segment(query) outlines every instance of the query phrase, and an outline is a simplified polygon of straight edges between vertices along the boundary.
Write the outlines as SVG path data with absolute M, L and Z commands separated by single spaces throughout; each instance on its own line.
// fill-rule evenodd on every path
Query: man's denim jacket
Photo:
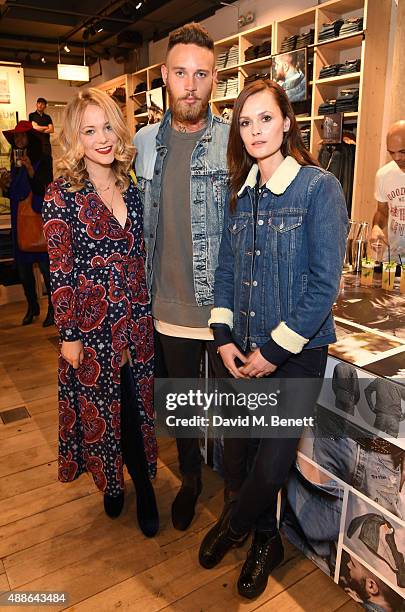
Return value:
M 228 185 L 227 161 L 226 156 L 230 124 L 209 110 L 206 130 L 194 149 L 191 159 L 191 172 L 190 195 L 194 285 L 196 302 L 200 306 L 213 304 L 214 275 L 218 260 L 218 254 L 223 224 L 224 209 Z M 160 123 L 146 126 L 137 133 L 134 139 L 134 144 L 137 150 L 135 168 L 144 208 L 144 231 L 147 254 L 146 267 L 148 289 L 150 293 L 152 282 L 152 263 L 155 246 L 161 197 L 161 183 L 164 160 L 167 153 L 166 133 L 171 121 L 171 114 L 168 110 Z M 183 229 L 179 228 L 179 240 L 183 239 Z
M 226 205 L 223 234 L 219 256 L 219 264 L 215 278 L 215 305 L 209 324 L 228 324 L 235 342 L 243 349 L 266 346 L 265 354 L 274 353 L 274 363 L 279 364 L 291 353 L 297 354 L 303 349 L 324 346 L 336 340 L 334 324 L 331 309 L 338 293 L 346 242 L 348 222 L 346 204 L 340 183 L 331 173 L 314 166 L 301 166 L 291 157 L 287 157 L 268 181 L 258 201 L 257 219 L 252 218 L 258 167 L 254 165 L 238 195 L 236 212 L 232 214 Z M 256 223 L 256 243 L 254 244 L 254 223 Z

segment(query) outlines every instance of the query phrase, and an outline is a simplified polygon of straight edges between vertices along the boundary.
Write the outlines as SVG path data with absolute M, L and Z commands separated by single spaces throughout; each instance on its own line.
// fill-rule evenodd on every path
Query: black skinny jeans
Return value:
M 34 272 L 33 271 L 33 263 L 22 263 L 18 262 L 17 267 L 20 279 L 24 290 L 25 296 L 29 306 L 32 308 L 38 303 L 38 297 L 36 292 Z M 50 276 L 49 261 L 40 261 L 38 264 L 44 280 L 48 295 L 48 302 L 51 303 Z
M 155 331 L 155 378 L 199 378 L 201 360 L 204 348 L 207 349 L 209 359 L 210 375 L 216 378 L 227 378 L 229 374 L 216 351 L 213 341 L 205 341 L 167 336 Z M 198 439 L 176 438 L 181 475 L 200 475 L 202 458 Z M 234 482 L 239 486 L 244 477 L 238 474 L 240 459 L 237 455 L 235 467 L 230 459 L 226 462 L 225 468 L 226 482 L 230 484 L 231 489 Z M 231 445 L 233 441 L 225 440 L 225 446 Z M 243 471 L 246 465 L 242 461 Z
M 257 531 L 269 533 L 275 533 L 277 529 L 277 520 L 276 515 L 278 493 L 285 482 L 295 459 L 300 437 L 294 438 L 264 438 L 253 441 L 242 439 L 233 441 L 233 457 L 228 457 L 228 462 L 235 466 L 237 456 L 241 458 L 240 471 L 243 467 L 242 462 L 248 458 L 250 445 L 254 444 L 257 449 L 247 475 L 240 489 L 238 497 L 233 508 L 230 521 L 231 527 L 238 534 L 245 533 L 253 528 Z M 279 367 L 273 376 L 277 378 L 287 378 L 292 380 L 288 383 L 288 400 L 302 402 L 299 413 L 299 417 L 312 416 L 322 384 L 326 366 L 328 347 L 323 347 L 303 350 L 300 354 L 291 356 L 286 363 Z M 300 386 L 299 379 L 310 378 L 315 379 L 310 392 L 304 393 L 305 401 L 300 393 Z M 224 453 L 226 456 L 227 450 L 225 445 Z

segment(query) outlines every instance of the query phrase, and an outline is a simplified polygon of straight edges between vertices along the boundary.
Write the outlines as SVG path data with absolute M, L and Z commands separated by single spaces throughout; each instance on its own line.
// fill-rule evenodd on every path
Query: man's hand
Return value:
M 61 348 L 61 355 L 74 369 L 78 369 L 82 363 L 84 358 L 84 352 L 83 345 L 81 340 L 77 340 L 75 341 L 63 341 Z
M 241 352 L 234 343 L 229 343 L 219 347 L 218 351 L 227 370 L 236 378 L 245 378 L 238 368 L 235 363 L 235 359 L 238 358 L 243 364 L 247 361 L 246 357 Z
M 255 377 L 260 378 L 264 376 L 268 375 L 272 373 L 276 370 L 277 366 L 267 361 L 261 354 L 260 349 L 256 349 L 255 351 L 251 352 L 248 356 L 247 360 L 242 367 L 239 368 L 239 372 L 246 376 L 251 377 Z

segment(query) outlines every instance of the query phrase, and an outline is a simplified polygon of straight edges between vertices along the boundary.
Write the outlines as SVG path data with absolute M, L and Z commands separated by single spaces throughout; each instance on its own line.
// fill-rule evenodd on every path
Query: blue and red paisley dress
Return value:
M 84 347 L 84 361 L 76 371 L 60 356 L 59 363 L 59 479 L 64 482 L 72 481 L 84 472 L 91 473 L 98 488 L 109 495 L 116 496 L 123 491 L 123 463 L 120 440 L 120 363 L 123 350 L 129 348 L 137 391 L 138 403 L 132 407 L 139 413 L 149 475 L 152 479 L 156 473 L 157 447 L 154 428 L 153 395 L 153 327 L 144 269 L 145 254 L 143 236 L 141 200 L 132 181 L 123 196 L 127 206 L 127 219 L 124 228 L 104 204 L 90 181 L 86 181 L 84 188 L 76 192 L 68 192 L 69 184 L 63 179 L 59 179 L 50 185 L 46 193 L 43 208 L 44 229 L 50 260 L 52 300 L 61 340 L 71 341 L 80 339 Z

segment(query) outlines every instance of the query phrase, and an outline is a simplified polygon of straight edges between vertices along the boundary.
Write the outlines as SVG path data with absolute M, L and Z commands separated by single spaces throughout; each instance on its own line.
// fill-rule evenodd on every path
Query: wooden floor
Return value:
M 361 609 L 311 562 L 286 543 L 286 561 L 272 576 L 265 594 L 253 602 L 243 601 L 237 594 L 235 585 L 247 546 L 231 554 L 215 569 L 208 571 L 198 565 L 197 554 L 201 539 L 220 512 L 222 501 L 222 484 L 220 478 L 208 468 L 204 471 L 204 488 L 198 505 L 196 518 L 187 532 L 174 531 L 170 519 L 170 506 L 179 484 L 175 447 L 172 442 L 165 440 L 160 443 L 160 457 L 155 485 L 161 519 L 161 530 L 155 539 L 144 539 L 136 524 L 134 491 L 129 481 L 123 515 L 114 521 L 104 515 L 101 495 L 86 474 L 70 485 L 57 482 L 57 439 L 56 368 L 57 356 L 55 328 L 44 330 L 39 321 L 27 327 L 19 326 L 26 306 L 20 303 L 0 307 L 0 411 L 26 405 L 31 417 L 4 426 L 0 419 L 0 591 L 9 590 L 67 591 L 70 605 L 50 608 L 89 611 L 133 610 L 137 612 L 164 610 L 175 610 L 184 612 L 254 610 L 345 612 Z

